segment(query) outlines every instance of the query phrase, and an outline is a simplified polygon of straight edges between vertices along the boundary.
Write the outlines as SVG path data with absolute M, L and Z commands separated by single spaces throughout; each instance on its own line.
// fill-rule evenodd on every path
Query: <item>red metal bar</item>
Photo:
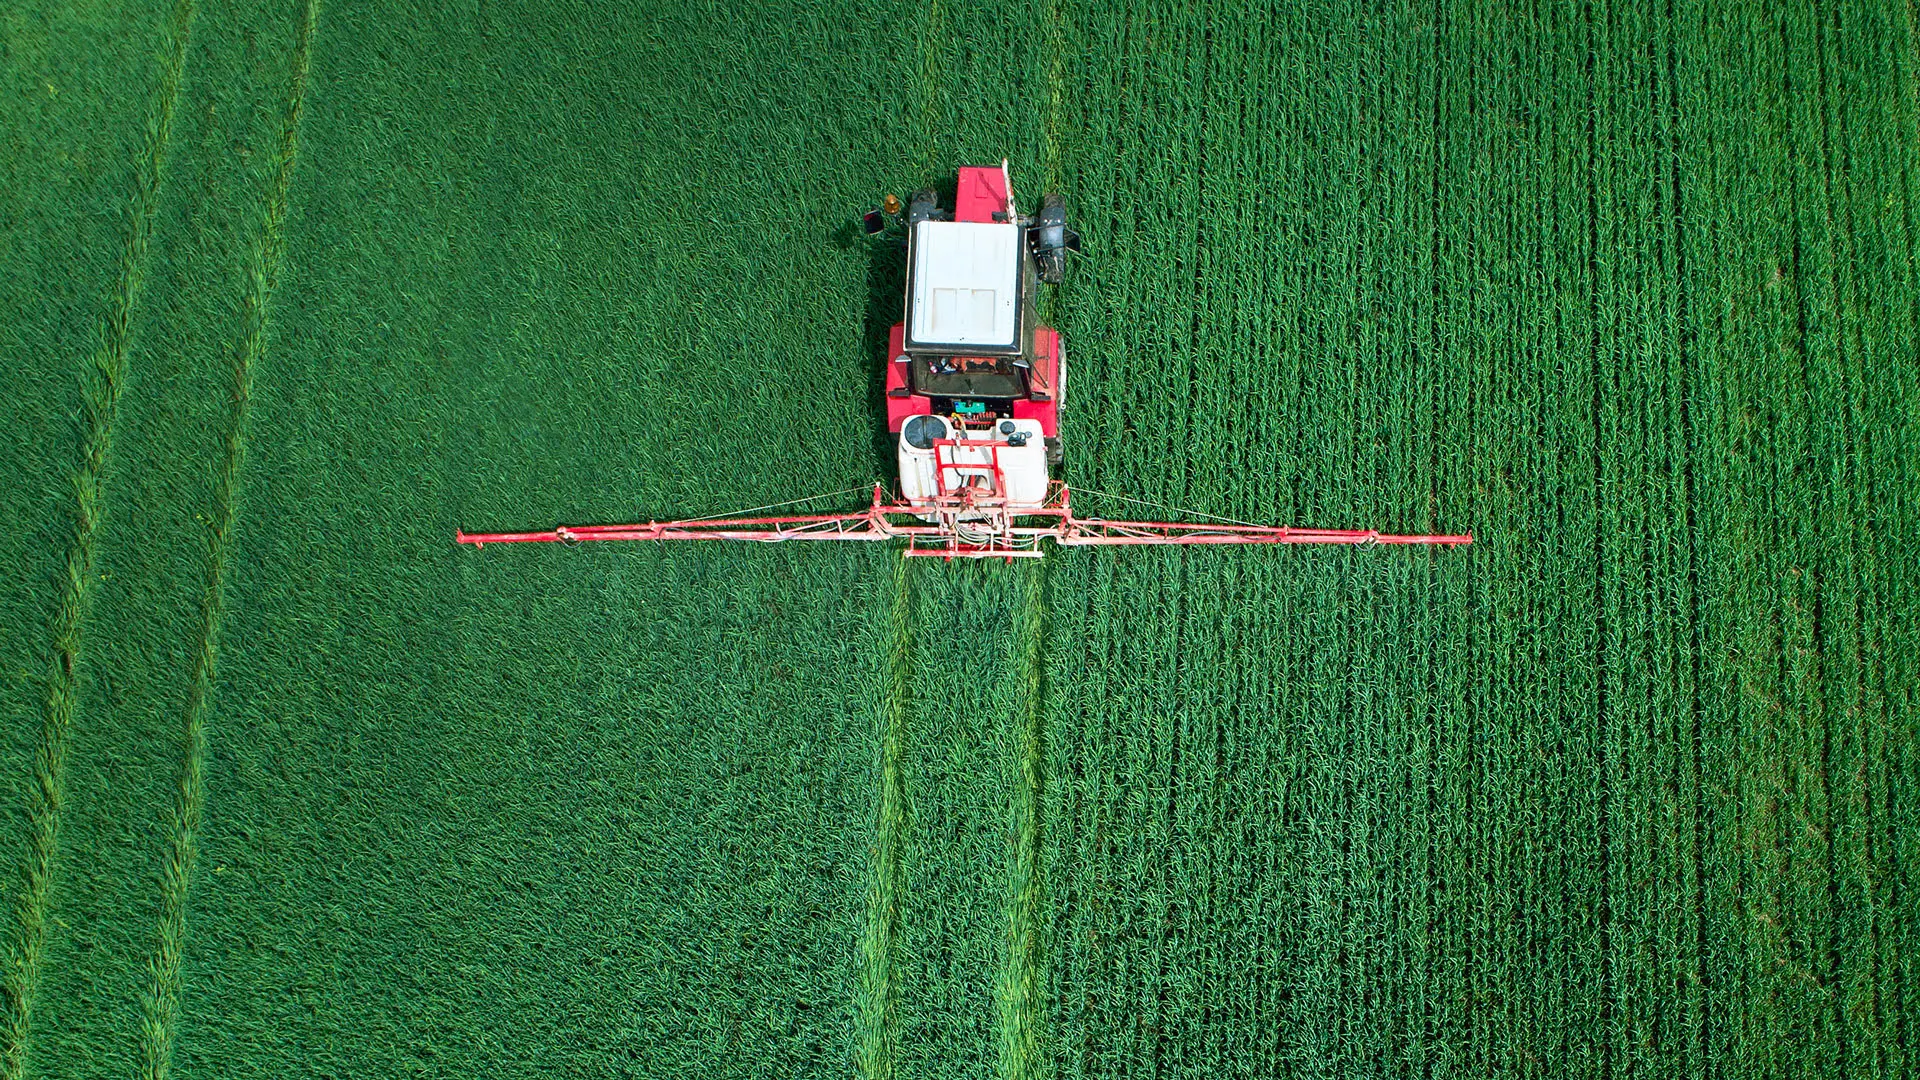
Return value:
M 992 482 L 994 492 L 1005 491 L 1005 473 L 998 457 L 998 450 L 1008 445 L 992 439 L 978 440 L 956 439 L 933 439 L 936 487 L 939 497 L 952 497 L 975 498 L 977 493 L 973 489 L 960 486 L 957 482 L 969 475 L 968 470 L 978 471 L 985 469 Z M 958 451 L 968 449 L 984 453 L 987 459 L 985 464 L 964 464 L 957 461 Z M 954 475 L 957 484 L 951 488 L 947 485 L 947 474 L 950 470 Z M 942 451 L 947 453 L 944 461 Z
M 457 542 L 478 547 L 493 543 L 606 541 L 610 540 L 859 541 L 907 540 L 906 556 L 953 558 L 1040 558 L 1042 541 L 1050 539 L 1062 547 L 1265 545 L 1411 545 L 1456 546 L 1472 544 L 1472 534 L 1392 534 L 1369 530 L 1335 530 L 1219 523 L 1079 519 L 1071 513 L 1069 491 L 1063 484 L 1043 507 L 1015 507 L 966 489 L 920 505 L 883 502 L 878 484 L 869 508 L 857 513 L 703 519 L 618 525 L 564 526 L 545 531 L 498 533 L 456 533 Z M 1052 519 L 1046 524 L 1018 524 L 1037 519 Z

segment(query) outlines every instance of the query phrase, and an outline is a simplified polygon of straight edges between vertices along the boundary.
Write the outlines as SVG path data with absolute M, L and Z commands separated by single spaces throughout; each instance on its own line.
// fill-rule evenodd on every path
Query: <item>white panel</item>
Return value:
M 1017 306 L 1021 267 L 1018 226 L 1011 224 L 966 222 L 922 222 L 915 226 L 909 337 L 917 345 L 931 344 L 1001 348 L 1015 346 L 1018 337 Z

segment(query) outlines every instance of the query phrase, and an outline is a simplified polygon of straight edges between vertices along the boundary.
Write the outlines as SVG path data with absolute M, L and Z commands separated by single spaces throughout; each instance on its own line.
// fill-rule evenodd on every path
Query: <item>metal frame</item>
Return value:
M 913 505 L 886 501 L 881 485 L 875 483 L 871 505 L 857 513 L 702 519 L 620 525 L 564 526 L 545 531 L 505 533 L 457 533 L 457 542 L 478 547 L 491 543 L 651 540 L 660 541 L 731 540 L 769 543 L 791 541 L 907 541 L 904 556 L 953 558 L 1042 558 L 1041 541 L 1052 539 L 1059 547 L 1107 547 L 1233 545 L 1464 545 L 1472 543 L 1472 534 L 1390 534 L 1372 530 L 1335 530 L 1237 524 L 1128 521 L 1073 516 L 1068 486 L 1056 480 L 1046 502 L 1038 507 L 1009 506 L 1002 497 L 964 490 Z M 894 518 L 912 518 L 912 523 L 895 522 Z

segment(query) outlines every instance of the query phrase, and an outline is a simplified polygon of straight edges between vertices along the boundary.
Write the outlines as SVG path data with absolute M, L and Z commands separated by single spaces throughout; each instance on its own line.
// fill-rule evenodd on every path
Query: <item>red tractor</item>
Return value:
M 1003 421 L 1015 425 L 1004 434 L 1014 437 L 1036 430 L 1043 441 L 1045 465 L 1058 466 L 1061 456 L 1057 419 L 1066 387 L 1065 349 L 1055 328 L 1041 324 L 1037 293 L 1039 283 L 1057 284 L 1063 275 L 1067 251 L 1079 249 L 1079 236 L 1066 227 L 1062 200 L 1056 195 L 1044 196 L 1038 215 L 1024 217 L 1016 207 L 1005 162 L 998 166 L 960 168 L 953 209 L 942 209 L 933 191 L 916 192 L 905 209 L 908 274 L 903 321 L 891 327 L 886 368 L 887 427 L 911 445 L 926 424 L 912 424 L 913 417 L 929 416 L 997 429 Z M 865 219 L 870 233 L 885 228 L 884 212 L 876 211 Z

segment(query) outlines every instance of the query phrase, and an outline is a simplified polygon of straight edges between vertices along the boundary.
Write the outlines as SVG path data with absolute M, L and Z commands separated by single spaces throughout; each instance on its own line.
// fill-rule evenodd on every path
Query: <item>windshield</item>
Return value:
M 916 359 L 913 363 L 914 389 L 916 393 L 932 396 L 968 399 L 975 398 L 994 398 L 1005 399 L 1026 397 L 1025 373 L 1012 365 L 1009 361 L 977 358 L 944 358 Z

